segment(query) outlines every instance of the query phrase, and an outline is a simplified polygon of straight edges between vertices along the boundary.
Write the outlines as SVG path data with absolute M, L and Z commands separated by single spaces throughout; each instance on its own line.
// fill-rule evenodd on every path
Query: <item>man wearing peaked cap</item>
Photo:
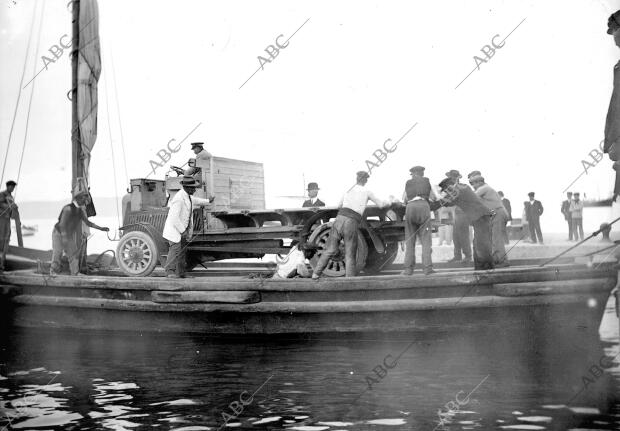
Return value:
M 314 279 L 320 278 L 329 261 L 339 252 L 341 239 L 344 243 L 345 253 L 344 261 L 345 265 L 346 277 L 355 276 L 360 268 L 357 268 L 357 245 L 359 232 L 359 228 L 362 222 L 362 216 L 369 200 L 373 201 L 377 205 L 381 207 L 387 206 L 391 203 L 380 199 L 372 192 L 365 187 L 369 177 L 368 171 L 359 171 L 356 175 L 356 184 L 347 191 L 340 200 L 338 213 L 330 231 L 327 245 L 318 261 L 312 277 Z
M 196 161 L 201 160 L 208 160 L 213 156 L 204 149 L 204 142 L 192 142 L 191 145 L 191 150 L 194 152 Z M 194 175 L 201 170 L 195 166 L 187 168 L 184 173 L 186 175 Z
M 416 260 L 415 253 L 416 238 L 419 238 L 422 248 L 422 261 L 424 274 L 429 275 L 433 273 L 431 254 L 432 252 L 432 235 L 429 199 L 436 200 L 436 197 L 432 189 L 429 179 L 423 176 L 425 168 L 421 166 L 415 166 L 410 169 L 411 179 L 406 182 L 402 200 L 406 203 L 405 226 L 405 238 L 406 250 L 404 262 L 404 269 L 401 275 L 413 275 Z
M 455 205 L 455 216 L 453 236 L 454 256 L 449 262 L 469 264 L 472 260 L 472 244 L 470 234 L 470 223 L 463 210 L 459 207 Z M 452 178 L 455 182 L 456 186 L 459 186 L 459 179 L 462 177 L 459 171 L 454 169 L 449 171 L 445 174 L 447 178 Z
M 314 182 L 310 182 L 307 187 L 308 195 L 309 199 L 303 202 L 302 207 L 322 207 L 326 204 L 317 198 L 319 188 L 318 183 Z
M 540 223 L 540 217 L 543 213 L 544 209 L 541 202 L 535 199 L 535 192 L 528 192 L 529 201 L 524 202 L 524 209 L 525 217 L 529 225 L 530 237 L 530 241 L 533 243 L 537 243 L 537 238 L 538 236 L 538 241 L 542 246 L 543 242 L 543 238 Z

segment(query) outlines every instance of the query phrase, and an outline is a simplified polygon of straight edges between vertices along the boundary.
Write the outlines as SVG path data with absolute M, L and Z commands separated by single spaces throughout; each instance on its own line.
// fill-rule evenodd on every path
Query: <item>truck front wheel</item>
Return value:
M 121 270 L 126 274 L 130 276 L 144 277 L 150 275 L 158 264 L 158 251 L 156 243 L 147 233 L 139 231 L 132 231 L 125 234 L 121 239 L 117 247 L 117 262 Z

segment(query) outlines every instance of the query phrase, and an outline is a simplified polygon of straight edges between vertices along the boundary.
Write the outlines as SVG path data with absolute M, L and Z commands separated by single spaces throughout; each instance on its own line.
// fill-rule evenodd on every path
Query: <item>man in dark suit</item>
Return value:
M 527 220 L 529 224 L 530 235 L 532 243 L 537 243 L 537 239 L 540 244 L 543 245 L 543 238 L 540 226 L 540 222 L 539 218 L 543 213 L 544 209 L 540 201 L 535 200 L 535 193 L 531 191 L 528 195 L 530 200 L 524 203 L 525 211 Z
M 507 222 L 512 221 L 511 207 L 511 203 L 508 199 L 504 197 L 504 195 L 502 191 L 498 191 L 498 195 L 500 196 L 501 200 L 502 203 L 508 215 Z M 502 233 L 504 241 L 505 244 L 509 244 L 509 240 L 506 225 L 504 225 L 503 228 Z
M 563 201 L 561 208 L 561 211 L 564 216 L 564 217 L 568 224 L 569 234 L 569 241 L 573 241 L 573 231 L 572 218 L 570 210 L 570 206 L 572 199 L 572 194 L 571 192 L 567 192 L 567 200 Z
M 319 188 L 317 182 L 310 182 L 307 187 L 308 195 L 309 199 L 303 202 L 302 207 L 322 207 L 326 204 L 317 198 Z
M 448 261 L 451 262 L 469 264 L 472 260 L 472 247 L 469 228 L 470 222 L 461 208 L 455 205 L 455 218 L 453 232 L 454 257 Z M 460 184 L 459 180 L 462 177 L 458 170 L 451 170 L 446 173 L 446 177 L 454 179 L 456 185 Z

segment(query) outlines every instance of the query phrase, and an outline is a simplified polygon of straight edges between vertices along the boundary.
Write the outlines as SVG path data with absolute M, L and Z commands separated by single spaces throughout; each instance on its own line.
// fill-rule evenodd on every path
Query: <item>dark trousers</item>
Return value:
M 479 218 L 472 223 L 474 231 L 474 238 L 473 242 L 474 254 L 474 266 L 476 270 L 485 269 L 494 269 L 494 264 L 492 250 L 492 242 L 491 217 L 487 215 Z
M 320 276 L 331 258 L 339 253 L 341 239 L 344 239 L 345 257 L 345 272 L 347 277 L 351 277 L 355 276 L 357 272 L 356 265 L 358 234 L 359 223 L 355 219 L 342 215 L 338 215 L 335 220 L 331 228 L 326 249 L 322 253 L 317 263 L 314 273 Z
M 471 260 L 472 256 L 471 244 L 469 228 L 469 222 L 466 217 L 456 215 L 453 234 L 454 252 L 454 259 L 461 260 L 465 255 L 465 258 Z
M 540 226 L 539 218 L 535 218 L 537 219 L 528 220 L 531 240 L 534 244 L 537 242 L 537 236 L 538 238 L 538 242 L 542 243 L 543 243 L 543 238 Z
M 583 240 L 584 238 L 584 233 L 582 223 L 582 218 L 572 218 L 572 229 L 574 238 L 576 241 L 580 239 Z
M 10 239 L 11 232 L 10 223 L 10 218 L 6 217 L 0 217 L 0 271 L 5 270 L 6 254 L 8 251 Z
M 166 274 L 175 274 L 180 277 L 184 277 L 186 270 L 186 259 L 187 239 L 184 233 L 180 241 L 176 243 L 169 241 L 169 249 L 165 267 Z
M 572 217 L 570 216 L 569 215 L 566 219 L 567 223 L 568 223 L 569 235 L 569 240 L 573 240 L 574 234 Z
M 507 222 L 510 221 L 511 220 L 506 220 L 508 221 L 503 225 L 502 230 L 502 237 L 505 245 L 509 244 L 509 240 L 507 228 Z
M 432 249 L 432 234 L 430 220 L 430 208 L 428 202 L 424 200 L 417 200 L 408 203 L 406 209 L 405 231 L 406 245 L 406 251 L 404 261 L 404 268 L 409 269 L 413 271 L 416 259 L 415 254 L 415 248 L 416 238 L 419 238 L 422 248 L 422 261 L 425 272 L 432 269 L 432 261 L 431 257 Z

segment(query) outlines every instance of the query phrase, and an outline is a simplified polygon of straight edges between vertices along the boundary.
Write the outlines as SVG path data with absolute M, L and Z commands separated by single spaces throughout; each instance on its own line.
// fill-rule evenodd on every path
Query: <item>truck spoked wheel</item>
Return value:
M 153 271 L 157 264 L 158 258 L 158 252 L 156 244 L 148 234 L 140 231 L 133 231 L 125 234 L 121 239 L 117 247 L 117 258 L 118 264 L 122 271 L 131 276 L 147 276 Z
M 316 244 L 318 247 L 317 252 L 310 262 L 314 269 L 319 259 L 328 246 L 328 240 L 332 224 L 331 222 L 318 226 L 311 234 L 307 242 Z M 336 277 L 345 276 L 346 272 L 345 263 L 345 256 L 344 241 L 341 240 L 339 246 L 339 252 L 330 259 L 322 275 L 332 277 Z M 359 273 L 365 266 L 368 253 L 368 246 L 361 231 L 358 229 L 358 243 L 356 261 L 357 272 Z

